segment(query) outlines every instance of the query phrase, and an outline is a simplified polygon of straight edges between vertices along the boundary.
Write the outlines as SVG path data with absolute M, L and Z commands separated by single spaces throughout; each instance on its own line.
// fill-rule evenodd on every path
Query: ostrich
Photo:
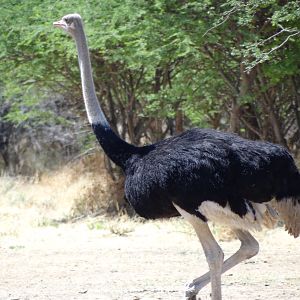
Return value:
M 246 140 L 234 134 L 207 129 L 192 129 L 153 144 L 140 147 L 129 144 L 114 133 L 105 117 L 97 99 L 93 80 L 88 48 L 81 17 L 77 14 L 69 14 L 53 24 L 69 33 L 75 41 L 77 48 L 83 95 L 88 118 L 94 133 L 101 146 L 109 158 L 124 171 L 126 177 L 125 186 L 125 196 L 138 214 L 147 219 L 168 218 L 181 215 L 193 226 L 203 248 L 209 268 L 209 272 L 187 284 L 183 299 L 189 300 L 196 299 L 196 295 L 206 284 L 211 283 L 211 300 L 221 300 L 221 277 L 222 273 L 258 253 L 259 244 L 248 231 L 260 229 L 262 225 L 274 222 L 275 210 L 283 221 L 289 233 L 297 238 L 300 233 L 300 175 L 292 157 L 284 147 L 272 143 Z M 229 226 L 241 242 L 239 250 L 225 261 L 223 252 L 209 229 L 208 221 L 217 222 Z

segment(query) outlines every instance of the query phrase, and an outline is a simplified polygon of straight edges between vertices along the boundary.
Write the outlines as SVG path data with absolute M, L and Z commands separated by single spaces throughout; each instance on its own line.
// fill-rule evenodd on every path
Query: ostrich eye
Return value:
M 68 26 L 69 25 L 71 24 L 71 20 L 69 18 L 65 18 L 64 20 Z

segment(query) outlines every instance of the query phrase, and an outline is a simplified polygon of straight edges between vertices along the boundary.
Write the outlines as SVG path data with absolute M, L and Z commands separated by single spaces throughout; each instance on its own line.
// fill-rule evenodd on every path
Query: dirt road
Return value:
M 99 225 L 83 223 L 53 227 L 44 227 L 28 230 L 18 237 L 0 237 L 0 300 L 46 299 L 57 300 L 71 299 L 82 300 L 112 300 L 181 299 L 183 287 L 188 280 L 198 276 L 207 270 L 205 259 L 196 237 L 187 230 L 181 228 L 181 222 L 157 222 L 130 224 L 130 230 L 109 230 L 102 223 Z M 296 240 L 288 235 L 280 228 L 269 232 L 255 234 L 261 243 L 260 254 L 254 258 L 234 268 L 223 276 L 223 289 L 224 299 L 242 300 L 241 299 L 300 300 L 300 239 Z M 239 248 L 239 242 L 234 240 L 229 242 L 220 242 L 226 257 Z M 202 300 L 209 299 L 209 289 L 207 286 L 200 294 Z M 127 233 L 126 237 L 117 235 Z

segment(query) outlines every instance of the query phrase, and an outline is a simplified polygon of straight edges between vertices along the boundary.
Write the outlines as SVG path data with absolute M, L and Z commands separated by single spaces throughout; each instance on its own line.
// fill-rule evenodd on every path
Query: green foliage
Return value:
M 102 95 L 103 104 L 108 111 L 108 90 L 112 97 L 117 119 L 134 113 L 133 122 L 137 127 L 139 117 L 146 121 L 150 119 L 175 118 L 177 110 L 182 110 L 188 120 L 187 125 L 209 126 L 227 128 L 233 99 L 238 99 L 238 104 L 242 106 L 254 102 L 263 90 L 282 82 L 293 76 L 299 76 L 300 20 L 300 8 L 299 1 L 255 0 L 245 1 L 229 0 L 225 1 L 127 0 L 89 0 L 69 1 L 31 0 L 29 1 L 3 1 L 0 12 L 0 25 L 2 29 L 0 33 L 0 71 L 3 75 L 1 79 L 4 90 L 4 97 L 13 103 L 8 119 L 15 122 L 24 122 L 29 119 L 38 122 L 62 122 L 49 111 L 38 111 L 38 104 L 51 93 L 63 95 L 68 102 L 78 109 L 82 107 L 76 51 L 73 41 L 60 31 L 52 27 L 52 23 L 68 13 L 77 12 L 81 14 L 84 20 L 89 43 L 98 93 Z M 252 71 L 259 66 L 268 84 L 240 96 L 240 81 L 242 68 Z M 257 114 L 263 113 L 261 107 L 257 107 Z M 126 127 L 129 120 L 125 119 L 123 123 Z

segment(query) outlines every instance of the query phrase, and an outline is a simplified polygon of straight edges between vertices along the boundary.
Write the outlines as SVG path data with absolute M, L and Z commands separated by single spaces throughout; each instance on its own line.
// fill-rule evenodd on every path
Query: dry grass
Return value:
M 52 225 L 56 225 L 60 222 L 92 214 L 104 213 L 113 206 L 113 199 L 120 198 L 122 193 L 119 182 L 114 182 L 108 174 L 104 171 L 102 158 L 100 154 L 82 160 L 76 164 L 67 166 L 56 172 L 45 174 L 37 178 L 10 177 L 6 176 L 0 177 L 0 235 L 18 235 L 21 231 L 27 227 L 31 227 Z

